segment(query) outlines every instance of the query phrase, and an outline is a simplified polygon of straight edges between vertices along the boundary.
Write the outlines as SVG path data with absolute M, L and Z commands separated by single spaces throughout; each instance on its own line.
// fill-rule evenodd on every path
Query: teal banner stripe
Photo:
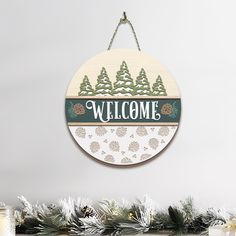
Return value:
M 134 100 L 130 99 L 120 99 L 108 98 L 104 99 L 93 97 L 95 98 L 87 98 L 89 99 L 81 98 L 76 99 L 68 98 L 66 99 L 65 108 L 67 122 L 74 123 L 72 122 L 92 123 L 106 123 L 143 123 L 147 122 L 148 123 L 153 122 L 154 124 L 161 123 L 178 123 L 180 119 L 181 109 L 181 100 L 179 99 L 157 98 L 159 99 L 143 99 L 139 98 Z

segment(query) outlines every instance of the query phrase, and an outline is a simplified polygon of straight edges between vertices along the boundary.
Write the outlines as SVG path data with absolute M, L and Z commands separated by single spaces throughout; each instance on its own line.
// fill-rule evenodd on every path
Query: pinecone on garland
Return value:
M 58 207 L 54 204 L 52 203 L 48 205 L 48 209 L 51 210 L 57 209 L 55 208 Z
M 73 108 L 73 112 L 78 115 L 82 115 L 85 114 L 85 109 L 83 105 L 79 103 L 75 104 L 74 104 Z
M 94 216 L 94 213 L 93 209 L 87 206 L 86 206 L 81 209 L 81 210 L 84 215 L 85 219 L 86 217 L 90 217 Z
M 161 109 L 161 114 L 165 115 L 169 115 L 173 112 L 173 108 L 171 104 L 167 103 L 163 105 Z

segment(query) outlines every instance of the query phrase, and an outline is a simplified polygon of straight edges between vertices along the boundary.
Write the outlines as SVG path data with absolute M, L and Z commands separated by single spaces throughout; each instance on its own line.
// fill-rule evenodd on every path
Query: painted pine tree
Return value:
M 87 75 L 85 75 L 83 81 L 80 85 L 80 90 L 78 94 L 80 96 L 90 96 L 94 95 L 94 90 L 91 85 L 89 81 L 89 79 Z
M 145 95 L 143 96 L 151 95 L 150 85 L 147 78 L 145 70 L 142 68 L 140 72 L 138 77 L 137 77 L 135 86 L 134 91 L 134 95 Z
M 167 94 L 166 90 L 162 81 L 162 79 L 160 75 L 158 75 L 158 78 L 157 78 L 155 83 L 153 85 L 152 90 L 153 88 L 152 95 L 159 96 L 167 96 Z
M 133 95 L 134 90 L 134 86 L 133 79 L 132 79 L 128 69 L 127 65 L 125 61 L 123 61 L 121 67 L 120 65 L 120 69 L 117 73 L 116 78 L 116 82 L 114 83 L 113 94 L 114 95 L 119 95 L 123 96 L 128 95 Z
M 97 83 L 95 87 L 95 94 L 98 95 L 112 95 L 112 84 L 110 80 L 104 67 L 103 67 L 99 76 L 98 75 Z

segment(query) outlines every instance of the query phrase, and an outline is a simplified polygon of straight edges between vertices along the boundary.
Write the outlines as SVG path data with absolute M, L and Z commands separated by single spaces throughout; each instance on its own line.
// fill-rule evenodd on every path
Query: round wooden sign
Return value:
M 154 157 L 166 147 L 174 136 L 177 130 L 179 124 L 181 112 L 181 105 L 180 94 L 176 84 L 172 77 L 160 63 L 150 56 L 137 50 L 123 49 L 114 49 L 99 54 L 85 63 L 77 72 L 71 81 L 68 88 L 66 96 L 65 109 L 68 127 L 73 137 L 80 147 L 86 152 L 98 160 L 115 165 L 129 165 L 139 163 Z

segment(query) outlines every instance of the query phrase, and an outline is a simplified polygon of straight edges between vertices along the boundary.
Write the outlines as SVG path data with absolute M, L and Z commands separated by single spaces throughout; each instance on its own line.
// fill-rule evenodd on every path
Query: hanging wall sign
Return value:
M 112 37 L 107 51 L 96 56 L 84 64 L 76 73 L 69 85 L 66 96 L 65 108 L 67 124 L 72 136 L 81 148 L 90 155 L 99 160 L 108 163 L 116 165 L 130 165 L 139 163 L 147 160 L 155 156 L 159 153 L 170 143 L 176 132 L 180 121 L 181 107 L 180 95 L 176 83 L 163 66 L 153 58 L 145 53 L 141 52 L 134 28 L 124 12 L 123 18 L 121 18 Z M 129 24 L 136 42 L 138 50 L 120 49 L 110 50 L 115 37 L 121 24 Z
M 120 165 L 129 165 L 139 163 L 154 157 L 166 147 L 174 136 L 177 130 L 180 121 L 181 107 L 180 94 L 176 84 L 172 77 L 160 63 L 150 56 L 138 50 L 120 49 L 116 49 L 107 51 L 96 56 L 84 64 L 77 72 L 70 83 L 67 91 L 65 104 L 66 118 L 69 130 L 77 143 L 82 148 L 89 154 L 97 159 L 111 164 Z

